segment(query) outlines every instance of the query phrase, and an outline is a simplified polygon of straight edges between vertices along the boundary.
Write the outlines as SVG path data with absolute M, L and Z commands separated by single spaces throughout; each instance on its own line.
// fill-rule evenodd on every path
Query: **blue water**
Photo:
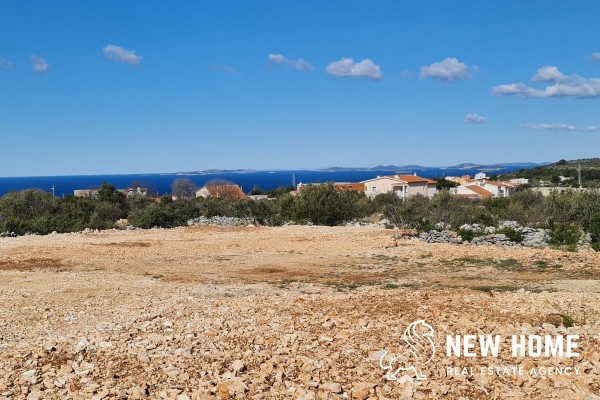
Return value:
M 373 178 L 379 175 L 391 175 L 395 173 L 408 174 L 415 172 L 420 176 L 428 178 L 438 178 L 443 176 L 468 174 L 473 175 L 481 169 L 456 169 L 426 168 L 413 171 L 404 170 L 400 171 L 381 170 L 371 171 L 337 171 L 333 172 L 309 170 L 285 171 L 265 171 L 242 173 L 233 173 L 202 175 L 151 174 L 100 175 L 78 176 L 19 177 L 0 177 L 0 196 L 12 191 L 36 188 L 50 192 L 53 185 L 56 196 L 71 195 L 75 189 L 86 189 L 98 187 L 105 181 L 110 183 L 119 188 L 126 188 L 135 182 L 147 185 L 162 195 L 170 192 L 171 185 L 174 180 L 180 178 L 190 178 L 199 188 L 210 179 L 226 179 L 242 186 L 244 192 L 249 192 L 256 185 L 265 190 L 270 190 L 278 187 L 291 185 L 293 173 L 297 182 L 312 183 L 332 181 L 345 182 L 356 182 Z M 492 173 L 506 173 L 531 166 L 510 165 L 512 166 L 499 167 Z

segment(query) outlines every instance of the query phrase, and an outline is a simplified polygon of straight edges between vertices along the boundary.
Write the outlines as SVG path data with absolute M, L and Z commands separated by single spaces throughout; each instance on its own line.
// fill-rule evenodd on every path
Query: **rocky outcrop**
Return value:
M 462 238 L 455 232 L 449 230 L 437 231 L 433 230 L 431 231 L 423 232 L 418 236 L 420 240 L 429 243 L 462 243 Z
M 254 226 L 255 220 L 251 218 L 240 218 L 234 217 L 216 216 L 208 218 L 203 216 L 188 220 L 187 223 L 188 226 L 192 226 L 213 225 L 225 227 L 247 226 L 250 225 Z
M 549 246 L 548 239 L 548 230 L 544 229 L 540 229 L 524 227 L 520 231 L 523 237 L 521 244 L 527 247 L 541 248 Z
M 477 245 L 492 245 L 508 247 L 519 246 L 520 244 L 511 241 L 506 235 L 502 234 L 488 234 L 490 235 L 479 236 L 472 239 L 471 243 Z

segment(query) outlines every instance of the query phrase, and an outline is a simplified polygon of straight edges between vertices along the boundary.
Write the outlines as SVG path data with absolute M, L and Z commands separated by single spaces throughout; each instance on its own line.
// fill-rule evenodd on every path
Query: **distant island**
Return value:
M 444 169 L 461 170 L 468 170 L 479 169 L 483 171 L 493 171 L 512 166 L 518 166 L 522 168 L 530 168 L 552 164 L 549 162 L 540 163 L 522 162 L 512 162 L 510 163 L 485 164 L 465 163 L 449 166 L 437 166 L 429 167 L 417 165 L 380 165 L 372 167 L 331 167 L 315 169 L 306 168 L 298 170 L 321 172 L 341 172 L 364 171 L 421 171 L 435 169 L 446 170 Z M 261 170 L 251 169 L 211 169 L 207 170 L 203 170 L 183 172 L 177 172 L 176 175 L 190 176 L 203 175 L 230 174 L 242 174 L 271 171 L 277 171 L 278 169 Z

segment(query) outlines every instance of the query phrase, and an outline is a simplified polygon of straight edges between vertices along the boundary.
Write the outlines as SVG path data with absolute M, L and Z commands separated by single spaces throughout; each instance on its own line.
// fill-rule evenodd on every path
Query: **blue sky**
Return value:
M 524 161 L 537 162 L 600 156 L 600 2 L 596 1 L 370 1 L 186 1 L 168 2 L 64 0 L 59 2 L 7 0 L 0 3 L 0 121 L 0 176 L 173 172 L 217 168 L 297 169 L 336 166 L 372 166 L 382 164 L 443 166 L 464 162 L 488 163 Z

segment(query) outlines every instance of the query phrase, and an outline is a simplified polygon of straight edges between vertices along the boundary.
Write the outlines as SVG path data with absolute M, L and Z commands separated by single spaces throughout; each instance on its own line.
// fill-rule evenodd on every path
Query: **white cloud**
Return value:
M 546 67 L 539 68 L 535 75 L 532 77 L 532 81 L 537 82 L 566 82 L 570 79 L 558 70 L 557 66 L 544 66 Z
M 589 58 L 592 60 L 599 61 L 600 61 L 600 52 L 595 52 L 594 53 L 593 52 Z
M 576 126 L 562 123 L 562 124 L 535 123 L 533 124 L 524 124 L 523 127 L 527 129 L 539 131 L 557 131 L 580 132 L 600 132 L 600 125 L 585 126 L 581 127 Z
M 11 61 L 0 58 L 0 70 L 9 70 L 13 68 L 13 64 Z
M 112 45 L 108 45 L 103 48 L 103 53 L 106 59 L 113 61 L 121 62 L 132 65 L 138 65 L 141 63 L 142 57 L 138 55 L 132 50 L 127 50 L 119 46 Z
M 455 58 L 447 58 L 442 61 L 434 63 L 428 66 L 425 66 L 420 69 L 420 78 L 431 78 L 443 82 L 450 82 L 468 79 L 471 77 L 468 72 L 469 68 L 467 64 L 461 62 Z M 475 67 L 475 72 L 480 68 Z
M 240 71 L 230 66 L 224 65 L 215 65 L 211 68 L 216 71 L 219 71 L 227 73 L 231 75 L 241 75 Z
M 586 78 L 576 75 L 564 75 L 556 66 L 546 66 L 539 69 L 533 77 L 531 81 L 536 82 L 548 83 L 549 85 L 541 89 L 534 88 L 522 83 L 515 83 L 495 86 L 492 90 L 492 95 L 511 95 L 526 98 L 572 97 L 575 98 L 594 98 L 600 96 L 600 78 Z
M 332 62 L 326 67 L 326 71 L 331 75 L 335 77 L 350 77 L 379 80 L 383 77 L 380 66 L 375 64 L 371 59 L 364 59 L 357 63 L 356 64 L 352 58 L 343 58 L 339 60 Z
M 482 124 L 487 122 L 487 118 L 477 114 L 472 114 L 470 113 L 465 116 L 464 121 L 465 123 L 474 124 Z
M 277 54 L 269 53 L 268 58 L 269 62 L 275 65 L 280 65 L 282 66 L 299 70 L 314 70 L 314 67 L 302 58 L 294 59 L 290 59 L 286 57 L 281 54 Z
M 32 54 L 30 58 L 32 65 L 32 69 L 34 72 L 41 73 L 47 72 L 49 68 L 49 64 L 42 58 L 36 56 Z

